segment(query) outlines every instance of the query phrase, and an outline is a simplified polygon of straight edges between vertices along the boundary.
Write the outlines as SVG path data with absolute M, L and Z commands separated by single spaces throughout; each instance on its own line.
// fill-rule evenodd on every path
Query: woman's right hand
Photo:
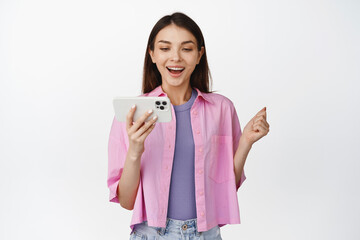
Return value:
M 154 128 L 157 117 L 156 115 L 150 120 L 146 122 L 144 121 L 152 114 L 152 110 L 150 110 L 142 115 L 136 122 L 133 122 L 133 117 L 136 109 L 136 105 L 134 105 L 130 110 L 127 115 L 126 122 L 126 126 L 127 132 L 129 139 L 129 146 L 128 153 L 130 153 L 133 159 L 139 159 L 144 151 L 144 143 L 146 138 Z

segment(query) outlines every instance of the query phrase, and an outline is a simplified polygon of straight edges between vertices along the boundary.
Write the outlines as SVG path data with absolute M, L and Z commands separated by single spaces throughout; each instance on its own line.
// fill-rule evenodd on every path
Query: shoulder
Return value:
M 145 97 L 150 96 L 148 95 L 152 93 L 150 92 L 148 93 L 144 93 L 137 96 L 140 97 Z
M 205 99 L 206 99 L 216 107 L 223 108 L 228 108 L 232 110 L 234 107 L 234 103 L 227 97 L 221 94 L 212 92 L 213 93 L 201 93 L 203 94 Z

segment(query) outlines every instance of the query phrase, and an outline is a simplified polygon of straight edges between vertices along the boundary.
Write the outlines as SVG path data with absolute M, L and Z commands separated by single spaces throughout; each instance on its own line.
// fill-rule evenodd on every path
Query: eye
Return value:
M 183 48 L 183 50 L 189 52 L 193 50 L 190 48 Z
M 170 49 L 166 47 L 163 47 L 159 49 L 162 51 L 168 51 Z

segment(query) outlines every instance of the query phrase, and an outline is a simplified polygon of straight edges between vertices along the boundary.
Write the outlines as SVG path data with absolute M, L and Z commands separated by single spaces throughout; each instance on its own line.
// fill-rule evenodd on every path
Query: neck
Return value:
M 165 86 L 164 84 L 161 86 L 163 90 L 167 95 L 173 105 L 180 105 L 186 103 L 191 97 L 192 93 L 192 89 L 190 85 L 191 84 L 189 84 L 182 86 L 172 87 L 174 86 Z

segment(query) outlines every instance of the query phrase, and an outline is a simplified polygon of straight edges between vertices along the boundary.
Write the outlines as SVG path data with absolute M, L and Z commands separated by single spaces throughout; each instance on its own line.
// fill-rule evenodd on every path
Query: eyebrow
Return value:
M 195 45 L 195 43 L 191 40 L 187 40 L 189 41 L 184 41 L 180 44 L 182 45 L 186 44 L 191 43 Z M 159 40 L 158 43 L 172 44 L 171 43 L 170 41 L 163 40 Z

